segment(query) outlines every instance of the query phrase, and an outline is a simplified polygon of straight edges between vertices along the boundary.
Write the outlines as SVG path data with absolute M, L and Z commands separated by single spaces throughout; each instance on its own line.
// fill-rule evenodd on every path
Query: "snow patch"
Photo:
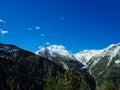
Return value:
M 116 64 L 120 64 L 120 59 L 119 59 L 115 61 Z
M 111 61 L 112 61 L 113 57 L 114 57 L 118 54 L 120 53 L 120 46 L 117 46 L 114 50 L 114 48 L 110 50 L 109 50 L 107 55 L 111 56 L 110 57 L 110 59 L 107 65 L 109 66 Z
M 69 68 L 67 64 L 63 62 L 58 62 L 62 64 L 64 69 L 69 70 Z
M 104 72 L 102 71 L 98 74 L 100 75 Z
M 18 49 L 12 48 L 8 46 L 2 46 L 1 48 L 0 46 L 0 51 L 6 52 L 7 53 L 11 53 L 15 59 L 17 57 L 17 53 L 20 51 Z

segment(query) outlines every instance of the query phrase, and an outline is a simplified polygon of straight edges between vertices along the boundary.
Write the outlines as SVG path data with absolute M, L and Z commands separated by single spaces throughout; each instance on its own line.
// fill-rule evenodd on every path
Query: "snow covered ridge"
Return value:
M 120 47 L 120 43 L 116 44 L 112 44 L 110 45 L 106 48 L 99 50 L 84 50 L 74 55 L 78 58 L 79 62 L 80 61 L 85 65 L 87 65 L 85 64 L 91 60 L 92 62 L 92 58 L 94 60 L 93 65 L 94 65 L 100 60 L 101 60 L 102 57 L 109 56 L 110 58 L 108 59 L 110 59 L 108 64 L 109 66 L 109 64 L 112 60 L 112 58 L 116 56 L 118 53 L 119 55 Z
M 92 57 L 88 62 L 88 66 L 90 62 L 91 64 L 91 62 L 93 63 L 89 66 L 92 67 L 102 59 L 102 58 L 107 57 L 108 61 L 107 66 L 109 66 L 112 61 L 114 57 L 119 56 L 120 58 L 120 43 L 116 44 L 112 44 L 106 48 L 102 50 L 102 52 L 97 55 Z M 116 63 L 116 62 L 115 61 L 115 63 Z
M 81 61 L 85 66 L 87 61 L 88 62 L 92 57 L 100 54 L 103 50 L 84 50 L 76 54 L 74 54 L 77 59 L 77 60 Z
M 110 63 L 115 56 L 120 54 L 120 43 L 118 44 L 113 44 L 109 46 L 109 47 L 105 49 L 103 53 L 101 53 L 101 57 L 102 57 L 106 56 L 104 55 L 109 56 L 109 60 L 108 65 L 108 67 Z
M 88 63 L 90 60 L 93 61 L 93 65 L 94 65 L 100 60 L 101 60 L 102 57 L 109 56 L 109 60 L 108 65 L 109 67 L 109 63 L 113 60 L 111 59 L 116 56 L 118 54 L 120 54 L 120 43 L 116 44 L 112 44 L 106 48 L 99 50 L 94 50 L 96 49 L 92 50 L 85 50 L 81 51 L 78 53 L 74 54 L 67 50 L 66 49 L 64 46 L 60 45 L 53 45 L 46 47 L 41 47 L 40 50 L 39 50 L 35 53 L 37 54 L 44 51 L 45 53 L 46 51 L 47 56 L 49 53 L 49 56 L 56 57 L 66 57 L 77 60 L 81 62 L 82 62 L 85 66 L 87 62 Z

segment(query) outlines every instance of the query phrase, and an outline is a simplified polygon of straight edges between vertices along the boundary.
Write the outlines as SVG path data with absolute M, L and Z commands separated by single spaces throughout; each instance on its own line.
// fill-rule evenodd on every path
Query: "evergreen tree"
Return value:
M 90 89 L 85 79 L 83 77 L 80 82 L 80 86 L 79 90 L 90 90 Z
M 73 69 L 65 72 L 64 77 L 64 82 L 65 90 L 79 90 L 80 84 L 79 80 L 80 82 L 79 78 L 79 74 L 75 72 L 75 68 L 73 68 Z
M 66 70 L 64 74 L 64 78 L 60 78 L 62 77 L 58 74 L 58 76 L 56 77 L 52 76 L 52 67 L 49 67 L 49 71 L 48 69 L 49 73 L 48 71 L 49 76 L 48 76 L 46 84 L 44 86 L 44 90 L 90 90 L 89 86 L 83 76 L 82 78 L 79 74 L 79 73 L 76 72 L 74 68 L 70 70 Z
M 55 90 L 56 80 L 52 75 L 53 66 L 49 66 L 47 75 L 48 77 L 47 76 L 47 81 L 45 85 L 44 86 L 44 90 Z
M 56 82 L 55 90 L 64 90 L 64 84 L 62 79 L 58 79 L 57 84 Z
M 117 89 L 115 85 L 111 82 L 104 81 L 101 85 L 97 87 L 97 90 L 120 90 L 118 89 Z

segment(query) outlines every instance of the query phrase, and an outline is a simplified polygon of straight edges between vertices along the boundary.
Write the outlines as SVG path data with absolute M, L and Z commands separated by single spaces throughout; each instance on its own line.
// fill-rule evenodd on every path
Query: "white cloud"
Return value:
M 45 47 L 44 46 L 40 46 L 37 48 L 41 49 Z
M 33 28 L 29 27 L 28 29 L 29 31 L 34 30 L 40 30 L 41 27 L 40 26 L 36 26 Z
M 66 50 L 66 48 L 62 45 L 58 45 L 54 44 L 47 47 L 49 49 L 53 49 L 54 51 L 59 50 Z
M 0 18 L 0 23 L 5 23 L 5 21 L 1 19 Z
M 29 31 L 33 30 L 31 29 L 33 28 L 28 28 Z
M 46 42 L 46 45 L 50 45 L 51 43 L 50 42 Z
M 41 33 L 41 37 L 44 37 L 46 35 L 42 34 Z
M 3 35 L 10 33 L 9 32 L 5 30 L 0 29 L 0 33 Z
M 35 26 L 36 31 L 37 30 L 40 30 L 40 26 Z

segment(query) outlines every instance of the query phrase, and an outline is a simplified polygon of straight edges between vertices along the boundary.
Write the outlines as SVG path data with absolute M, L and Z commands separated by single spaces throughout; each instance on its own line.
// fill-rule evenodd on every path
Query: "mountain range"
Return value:
M 43 47 L 35 53 L 38 55 L 46 58 L 58 64 L 59 66 L 61 63 L 64 68 L 65 69 L 70 69 L 70 65 L 74 66 L 79 69 L 81 69 L 80 68 L 89 70 L 89 71 L 95 79 L 98 85 L 105 80 L 114 82 L 115 84 L 119 86 L 120 84 L 120 53 L 120 43 L 116 44 L 112 44 L 105 48 L 100 50 L 83 50 L 75 54 L 72 54 L 70 51 L 66 50 L 64 46 L 60 45 L 52 45 L 47 47 Z M 74 65 L 73 63 L 74 61 Z
M 120 87 L 120 43 L 116 44 L 112 44 L 105 48 L 100 50 L 83 50 L 75 54 L 72 53 L 63 46 L 61 45 L 51 45 L 47 47 L 43 47 L 35 53 L 22 49 L 14 45 L 8 44 L 4 44 L 0 43 L 0 88 L 2 88 L 5 90 L 17 90 L 18 88 L 21 90 L 25 90 L 26 88 L 38 90 L 43 90 L 44 83 L 48 82 L 47 81 L 47 77 L 49 76 L 49 67 L 53 66 L 52 75 L 53 76 L 58 76 L 58 72 L 63 76 L 65 71 L 71 70 L 71 69 L 75 68 L 76 71 L 82 78 L 83 76 L 91 88 L 91 90 L 94 90 L 96 84 L 99 85 L 105 81 L 111 81 L 118 87 Z

